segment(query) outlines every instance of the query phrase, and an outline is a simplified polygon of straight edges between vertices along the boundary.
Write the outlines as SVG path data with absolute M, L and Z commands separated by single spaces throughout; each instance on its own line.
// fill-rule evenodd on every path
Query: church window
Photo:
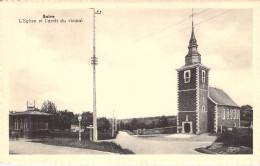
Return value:
M 190 70 L 186 70 L 188 71 L 184 71 L 184 81 L 185 83 L 189 83 L 190 81 Z
M 206 71 L 202 70 L 202 82 L 205 83 L 205 72 Z
M 225 113 L 226 115 L 225 110 L 225 109 L 223 109 L 223 119 L 225 119 Z
M 202 112 L 205 112 L 205 106 L 202 106 Z

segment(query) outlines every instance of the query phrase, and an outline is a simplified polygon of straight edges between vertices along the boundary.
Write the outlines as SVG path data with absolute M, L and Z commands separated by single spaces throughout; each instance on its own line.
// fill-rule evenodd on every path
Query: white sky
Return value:
M 181 30 L 191 26 L 191 18 L 176 25 L 175 23 L 188 17 L 191 13 L 191 9 L 143 9 L 117 8 L 115 9 L 102 9 L 102 14 L 97 16 L 96 20 L 97 46 L 96 54 L 100 60 L 97 69 L 97 108 L 98 116 L 104 116 L 111 117 L 114 108 L 117 118 L 145 117 L 150 116 L 177 115 L 177 74 L 176 69 L 184 65 L 191 29 Z M 24 111 L 26 107 L 26 101 L 36 100 L 36 106 L 40 108 L 44 100 L 50 100 L 56 104 L 59 110 L 67 109 L 76 113 L 84 111 L 92 111 L 92 66 L 87 63 L 92 55 L 92 15 L 91 10 L 51 10 L 42 8 L 36 10 L 27 8 L 21 8 L 15 12 L 8 12 L 6 27 L 5 44 L 7 46 L 4 52 L 9 59 L 10 110 Z M 252 37 L 253 29 L 252 10 L 242 9 L 235 9 L 196 26 L 199 23 L 228 10 L 229 9 L 209 9 L 194 17 L 195 33 L 198 44 L 198 50 L 202 57 L 202 63 L 211 69 L 209 78 L 210 86 L 221 88 L 239 105 L 249 104 L 253 106 L 253 72 Z M 43 14 L 54 14 L 57 19 L 83 18 L 84 23 L 44 24 L 18 24 L 18 18 L 41 19 Z M 206 9 L 194 9 L 195 14 Z

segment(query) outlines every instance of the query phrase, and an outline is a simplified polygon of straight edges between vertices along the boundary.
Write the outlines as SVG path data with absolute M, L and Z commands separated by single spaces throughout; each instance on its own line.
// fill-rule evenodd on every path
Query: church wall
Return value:
M 184 91 L 178 92 L 178 99 L 179 107 L 179 111 L 195 111 L 196 109 L 196 92 L 195 90 L 192 90 L 188 91 Z
M 190 81 L 189 83 L 185 83 L 184 80 L 184 71 L 186 71 L 187 70 L 180 71 L 179 70 L 178 76 L 179 78 L 178 79 L 179 83 L 178 88 L 180 90 L 195 89 L 196 87 L 196 68 L 191 68 L 193 69 L 186 69 L 189 70 L 190 70 L 191 78 L 190 76 Z
M 196 132 L 196 113 L 195 111 L 193 112 L 180 112 L 178 113 L 179 119 L 179 128 L 180 126 L 179 130 L 180 134 L 182 130 L 181 131 L 182 127 L 181 129 L 182 125 L 182 122 L 185 122 L 186 120 L 186 115 L 188 115 L 188 121 L 191 121 L 192 123 L 192 127 L 194 135 Z
M 208 107 L 207 111 L 208 109 L 208 115 L 207 113 L 208 117 L 208 126 L 207 124 L 208 128 L 208 132 L 214 132 L 214 122 L 215 112 L 215 108 L 216 104 L 214 103 L 209 99 L 208 100 Z
M 208 114 L 207 116 L 208 112 L 208 108 L 207 110 L 208 106 L 207 101 L 208 91 L 200 90 L 199 93 L 199 117 L 200 121 L 199 128 L 200 133 L 201 133 L 207 132 Z M 205 109 L 203 112 L 203 105 Z
M 240 109 L 239 107 L 225 106 L 218 106 L 218 126 L 225 126 L 230 127 L 239 126 L 240 113 Z M 238 111 L 239 113 L 239 115 L 235 115 L 237 114 Z M 235 109 L 236 113 L 234 113 L 234 111 Z M 226 112 L 225 114 L 224 116 L 224 111 Z M 226 113 L 228 112 L 229 110 L 229 113 Z
M 209 82 L 208 77 L 209 79 L 208 75 L 209 71 L 206 70 L 208 69 L 204 69 L 200 68 L 199 73 L 200 71 L 199 76 L 200 74 L 199 81 L 199 88 L 201 89 L 208 90 L 208 80 Z M 205 76 L 206 80 L 205 78 L 205 82 L 206 83 L 202 82 L 202 70 L 206 71 L 205 72 Z

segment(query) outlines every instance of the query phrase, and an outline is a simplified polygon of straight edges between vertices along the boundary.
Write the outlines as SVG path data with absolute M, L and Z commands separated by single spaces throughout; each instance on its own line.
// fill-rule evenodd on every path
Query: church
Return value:
M 240 108 L 222 89 L 214 88 L 209 86 L 209 74 L 210 68 L 209 68 L 201 64 L 201 56 L 197 49 L 198 45 L 195 36 L 194 31 L 193 20 L 192 23 L 192 30 L 191 37 L 189 43 L 187 56 L 186 54 L 185 59 L 185 65 L 178 69 L 177 70 L 177 81 L 178 87 L 177 91 L 178 101 L 177 128 L 177 133 L 186 133 L 199 134 L 207 132 L 214 132 L 216 133 L 221 131 L 222 127 L 229 127 L 240 126 Z

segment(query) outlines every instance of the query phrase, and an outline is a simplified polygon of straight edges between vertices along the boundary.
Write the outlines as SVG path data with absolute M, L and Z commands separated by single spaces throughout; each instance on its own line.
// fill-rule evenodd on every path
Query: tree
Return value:
M 56 105 L 52 102 L 48 100 L 46 101 L 44 101 L 41 108 L 41 111 L 44 112 L 52 114 L 56 114 L 57 110 L 57 109 Z
M 132 119 L 132 121 L 130 123 L 130 131 L 136 130 L 138 127 L 139 123 L 137 119 L 136 118 Z
M 253 119 L 253 107 L 249 105 L 245 105 L 241 106 L 241 115 L 240 116 L 241 120 L 250 121 L 254 120 Z
M 83 128 L 84 126 L 84 129 L 87 129 L 85 128 L 91 125 L 93 125 L 93 113 L 88 111 L 85 112 L 83 112 L 82 115 L 82 119 L 81 124 Z
M 97 122 L 98 130 L 101 131 L 108 131 L 111 126 L 110 122 L 107 118 L 103 117 L 99 118 L 98 117 Z
M 138 128 L 143 129 L 147 129 L 147 127 L 146 123 L 142 122 L 140 124 L 139 122 Z
M 162 116 L 162 118 L 161 116 L 158 122 L 158 126 L 161 127 L 168 127 L 169 122 L 168 124 L 168 118 L 166 116 Z
M 119 126 L 119 130 L 125 130 L 125 125 L 123 121 L 120 121 Z
M 128 122 L 124 124 L 124 130 L 130 130 L 131 126 L 130 128 L 130 123 Z
M 66 129 L 70 129 L 72 124 L 72 121 L 74 117 L 74 113 L 67 110 L 63 110 L 65 111 L 59 111 L 55 114 L 57 119 L 56 119 L 57 121 L 53 123 L 55 123 L 55 127 L 57 127 L 63 130 Z

